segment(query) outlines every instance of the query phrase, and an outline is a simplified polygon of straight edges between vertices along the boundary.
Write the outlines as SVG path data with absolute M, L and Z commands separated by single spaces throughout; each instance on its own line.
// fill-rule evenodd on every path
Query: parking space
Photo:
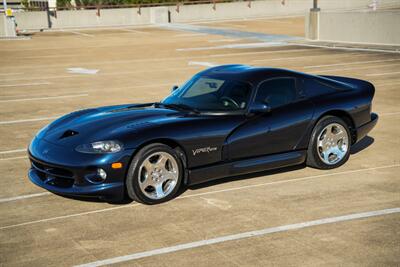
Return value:
M 199 266 L 336 265 L 399 265 L 400 217 L 399 211 L 363 216 L 368 212 L 400 208 L 400 182 L 398 178 L 400 165 L 400 53 L 306 47 L 292 43 L 279 46 L 257 46 L 260 40 L 184 31 L 158 27 L 73 30 L 35 33 L 30 40 L 0 42 L 0 266 L 66 266 L 90 263 L 136 266 Z M 135 203 L 119 204 L 73 200 L 50 194 L 28 181 L 27 174 L 29 162 L 26 156 L 26 147 L 39 129 L 61 115 L 79 109 L 108 105 L 159 101 L 168 95 L 172 86 L 183 82 L 197 72 L 208 66 L 235 63 L 286 68 L 311 73 L 354 77 L 371 81 L 377 87 L 372 109 L 380 115 L 379 123 L 366 139 L 353 148 L 350 160 L 342 167 L 329 171 L 301 167 L 223 179 L 219 181 L 189 188 L 177 198 L 161 205 L 147 206 Z M 201 24 L 203 26 L 291 36 L 304 36 L 303 18 L 282 18 L 271 20 L 246 20 Z M 306 228 L 283 227 L 281 232 L 269 232 L 245 238 L 229 238 L 233 235 L 301 223 L 308 223 Z M 364 215 L 350 220 L 336 220 L 330 223 L 310 225 L 311 221 L 362 213 Z M 71 73 L 68 68 L 96 70 L 95 74 Z M 207 245 L 214 238 L 221 238 L 221 242 Z M 243 45 L 230 47 L 226 44 Z M 197 246 L 189 245 L 198 241 Z

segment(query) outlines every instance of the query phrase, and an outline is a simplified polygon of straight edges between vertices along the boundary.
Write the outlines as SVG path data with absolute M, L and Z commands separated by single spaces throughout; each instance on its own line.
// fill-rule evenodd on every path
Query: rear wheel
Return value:
M 126 184 L 128 195 L 134 200 L 146 204 L 158 204 L 169 200 L 174 197 L 179 189 L 182 179 L 182 163 L 176 151 L 166 145 L 157 143 L 149 145 L 141 149 L 135 156 L 132 161 L 126 180 Z
M 348 159 L 350 154 L 350 147 L 351 141 L 350 132 L 347 124 L 340 118 L 332 116 L 326 116 L 321 119 L 314 128 L 309 145 L 307 153 L 307 165 L 315 168 L 324 169 L 330 169 L 338 167 L 345 163 Z

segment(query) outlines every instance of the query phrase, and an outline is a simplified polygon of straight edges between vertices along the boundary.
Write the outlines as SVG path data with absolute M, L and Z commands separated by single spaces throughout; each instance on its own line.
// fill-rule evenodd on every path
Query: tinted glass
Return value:
M 247 107 L 251 90 L 251 86 L 246 83 L 238 81 L 213 78 L 211 77 L 196 77 L 196 76 L 188 81 L 165 99 L 162 102 L 166 104 L 182 104 L 190 106 L 201 111 L 234 111 L 243 110 Z
M 275 108 L 293 102 L 296 98 L 296 92 L 295 79 L 291 78 L 283 78 L 281 79 L 275 79 L 263 82 L 258 89 L 256 97 L 256 101 L 260 103 L 267 103 L 271 108 Z
M 325 94 L 336 92 L 336 89 L 312 79 L 305 79 L 304 83 L 304 87 L 303 90 L 306 96 L 309 97 L 313 97 Z

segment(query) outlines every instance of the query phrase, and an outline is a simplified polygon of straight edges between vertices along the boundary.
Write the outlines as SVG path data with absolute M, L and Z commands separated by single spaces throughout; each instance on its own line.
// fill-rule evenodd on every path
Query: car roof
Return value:
M 261 82 L 265 81 L 266 79 L 278 77 L 283 77 L 287 76 L 292 77 L 301 77 L 318 80 L 326 82 L 331 85 L 341 86 L 341 87 L 345 86 L 348 87 L 352 85 L 327 77 L 303 73 L 286 69 L 266 67 L 259 67 L 247 65 L 239 64 L 233 64 L 229 65 L 222 65 L 210 68 L 203 71 L 197 74 L 201 76 L 206 76 L 218 79 L 218 78 L 223 79 L 235 80 L 245 82 L 251 83 L 255 87 Z
M 271 78 L 279 76 L 283 76 L 287 75 L 292 76 L 305 75 L 302 73 L 284 69 L 263 67 L 258 67 L 246 65 L 238 64 L 233 64 L 231 65 L 223 65 L 215 67 L 210 68 L 199 73 L 199 75 L 204 76 L 242 81 L 251 83 L 255 85 L 262 81 L 266 80 L 267 78 Z

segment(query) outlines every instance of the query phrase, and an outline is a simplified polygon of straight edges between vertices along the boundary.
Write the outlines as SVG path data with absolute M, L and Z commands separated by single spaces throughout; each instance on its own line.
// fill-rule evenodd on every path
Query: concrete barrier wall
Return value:
M 207 20 L 221 20 L 230 19 L 253 18 L 271 16 L 300 15 L 306 14 L 313 4 L 313 0 L 286 0 L 284 5 L 282 4 L 282 0 L 268 0 L 264 1 L 251 1 L 250 7 L 248 1 L 216 4 L 214 11 L 213 4 L 191 5 L 179 6 L 179 12 L 176 11 L 176 8 L 170 8 L 172 22 L 187 22 Z M 319 0 L 319 6 L 323 9 L 332 10 L 345 9 L 366 8 L 371 2 L 371 0 L 342 0 L 338 1 L 328 0 Z M 398 2 L 398 0 L 381 0 L 380 4 L 386 4 L 390 2 Z
M 400 11 L 378 11 L 374 12 L 320 12 L 318 39 L 324 41 L 349 42 L 354 43 L 387 44 L 400 45 Z
M 30 12 L 18 12 L 14 13 L 15 18 L 19 29 L 43 29 L 48 27 L 48 21 L 47 12 L 43 11 L 34 11 Z
M 123 9 L 101 9 L 99 17 L 97 14 L 97 10 L 79 10 L 57 11 L 57 18 L 53 17 L 51 18 L 52 28 L 58 29 L 61 28 L 69 28 L 111 26 L 115 26 L 138 25 L 150 24 L 150 8 L 145 8 L 147 9 L 142 8 L 140 14 L 138 14 L 138 8 L 125 8 Z
M 285 5 L 282 5 L 282 0 L 260 0 L 251 2 L 250 7 L 248 1 L 216 4 L 215 9 L 213 9 L 213 4 L 188 5 L 180 6 L 178 13 L 176 6 L 141 8 L 141 14 L 138 14 L 138 8 L 104 9 L 100 9 L 100 16 L 96 15 L 97 10 L 79 10 L 57 11 L 57 17 L 51 17 L 51 22 L 52 28 L 60 29 L 65 28 L 70 28 L 108 26 L 142 25 L 167 22 L 168 11 L 172 22 L 189 22 L 207 20 L 219 20 L 262 17 L 271 16 L 296 15 L 304 15 L 312 6 L 313 0 L 285 0 Z M 29 29 L 44 29 L 48 27 L 48 20 L 46 12 L 21 12 L 15 14 L 20 30 Z M 320 7 L 324 10 L 347 9 L 364 8 L 371 3 L 371 0 L 319 0 Z M 392 3 L 398 3 L 399 0 L 380 0 L 380 5 L 384 5 Z

